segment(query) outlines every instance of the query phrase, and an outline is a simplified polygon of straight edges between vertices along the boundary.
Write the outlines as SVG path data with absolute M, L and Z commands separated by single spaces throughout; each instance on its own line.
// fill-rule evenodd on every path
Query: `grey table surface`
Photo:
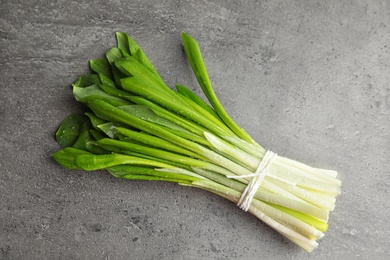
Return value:
M 390 259 L 389 189 L 390 181 L 390 1 L 225 1 L 151 0 L 39 1 L 1 0 L 0 5 L 0 59 L 1 79 L 0 110 L 0 259 Z M 261 144 L 281 155 L 318 167 L 337 170 L 343 183 L 342 192 L 330 217 L 329 228 L 318 249 L 308 254 L 232 203 L 204 191 L 167 183 L 122 181 L 104 172 L 76 172 L 62 168 L 51 159 L 50 154 L 60 149 L 54 139 L 54 134 L 62 119 L 70 113 L 84 110 L 73 98 L 70 86 L 80 75 L 88 72 L 88 60 L 102 56 L 106 50 L 116 44 L 114 35 L 115 31 L 124 31 L 138 41 L 168 84 L 183 84 L 201 93 L 185 58 L 180 40 L 180 32 L 185 31 L 198 40 L 217 94 L 230 115 Z

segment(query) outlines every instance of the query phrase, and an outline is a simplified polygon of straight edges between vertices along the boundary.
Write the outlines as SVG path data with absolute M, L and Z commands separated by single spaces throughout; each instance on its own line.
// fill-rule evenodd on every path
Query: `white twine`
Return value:
M 277 156 L 277 154 L 271 151 L 267 151 L 260 163 L 255 173 L 245 175 L 231 176 L 227 176 L 227 178 L 235 179 L 242 178 L 248 178 L 253 177 L 243 192 L 237 204 L 243 211 L 248 211 L 250 205 L 254 196 L 261 184 L 265 177 L 268 173 L 273 161 Z

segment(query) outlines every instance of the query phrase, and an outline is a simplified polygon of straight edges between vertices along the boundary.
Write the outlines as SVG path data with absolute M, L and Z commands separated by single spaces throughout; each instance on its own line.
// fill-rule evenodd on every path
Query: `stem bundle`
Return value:
M 114 177 L 133 180 L 154 180 L 175 182 L 179 184 L 204 189 L 237 203 L 250 182 L 254 173 L 258 170 L 266 151 L 230 118 L 217 98 L 210 81 L 197 42 L 184 32 L 182 38 L 187 56 L 198 81 L 211 106 L 186 87 L 177 84 L 175 91 L 166 85 L 140 47 L 126 33 L 118 32 L 117 37 L 118 46 L 107 51 L 106 57 L 90 61 L 92 73 L 80 77 L 73 85 L 73 93 L 77 101 L 85 104 L 90 110 L 84 115 L 72 114 L 63 121 L 56 134 L 57 141 L 63 149 L 51 155 L 57 162 L 70 169 L 91 170 L 107 169 Z M 337 178 L 337 173 L 329 170 L 317 169 L 277 155 L 262 177 L 257 189 L 252 190 L 251 201 L 247 210 L 293 242 L 309 252 L 318 246 L 317 240 L 323 236 L 328 226 L 329 212 L 334 209 L 336 196 L 340 193 L 341 182 Z M 240 178 L 228 178 L 235 175 Z

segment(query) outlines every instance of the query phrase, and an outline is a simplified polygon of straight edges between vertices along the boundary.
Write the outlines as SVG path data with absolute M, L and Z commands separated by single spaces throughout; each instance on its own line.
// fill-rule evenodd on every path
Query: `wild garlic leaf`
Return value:
M 88 122 L 88 118 L 82 115 L 73 113 L 66 117 L 62 122 L 59 128 L 56 133 L 56 140 L 59 145 L 63 148 L 70 147 L 76 142 L 79 136 L 81 128 L 81 126 L 84 122 Z

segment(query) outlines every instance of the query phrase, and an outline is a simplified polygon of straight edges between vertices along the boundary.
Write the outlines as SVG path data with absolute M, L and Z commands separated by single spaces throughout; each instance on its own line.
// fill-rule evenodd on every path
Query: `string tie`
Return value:
M 241 209 L 247 212 L 249 208 L 254 196 L 261 184 L 264 179 L 269 172 L 269 169 L 272 164 L 273 160 L 277 157 L 277 154 L 273 152 L 268 150 L 262 159 L 258 167 L 255 172 L 250 174 L 244 175 L 237 175 L 231 176 L 230 174 L 227 178 L 235 179 L 244 178 L 252 178 L 251 180 L 241 195 L 237 205 Z

